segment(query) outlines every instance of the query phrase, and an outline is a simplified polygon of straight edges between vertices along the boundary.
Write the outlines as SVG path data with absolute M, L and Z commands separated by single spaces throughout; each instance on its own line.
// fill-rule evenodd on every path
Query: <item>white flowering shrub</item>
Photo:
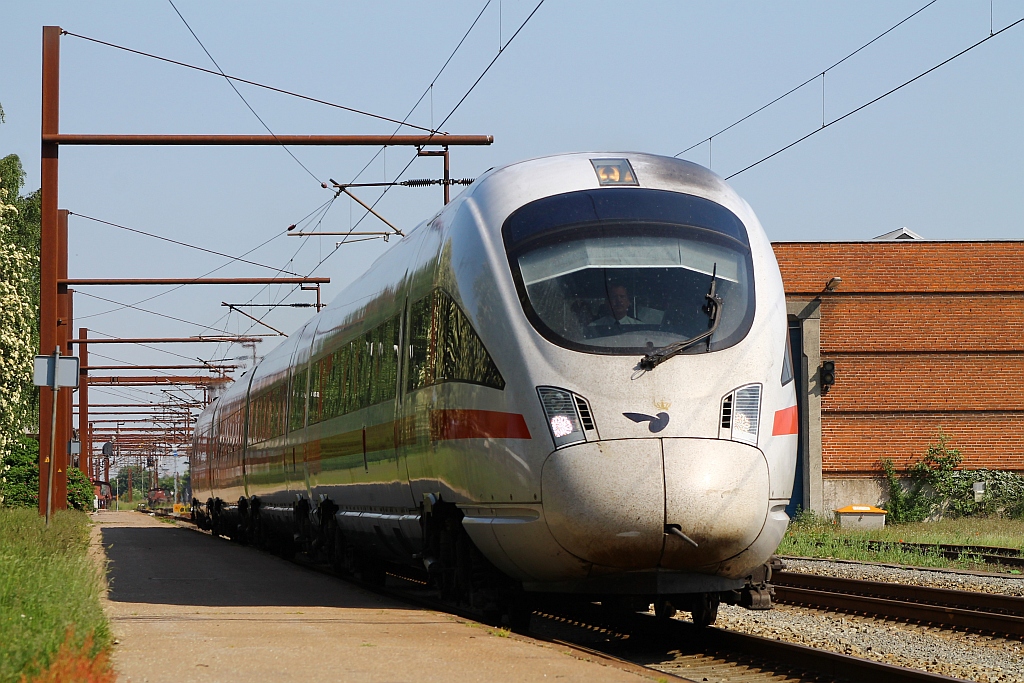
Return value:
M 35 323 L 32 294 L 32 275 L 37 266 L 36 257 L 11 239 L 12 231 L 7 220 L 10 215 L 17 212 L 17 208 L 8 202 L 8 191 L 0 186 L 0 463 L 6 465 L 13 444 L 21 435 L 28 416 L 27 411 L 30 401 L 32 365 L 34 355 L 33 330 Z

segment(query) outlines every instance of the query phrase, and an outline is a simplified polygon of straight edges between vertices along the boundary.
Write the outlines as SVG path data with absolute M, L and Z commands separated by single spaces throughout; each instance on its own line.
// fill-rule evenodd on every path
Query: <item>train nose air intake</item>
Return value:
M 759 449 L 742 443 L 714 439 L 654 438 L 580 443 L 557 450 L 546 460 L 542 474 L 544 513 L 551 532 L 560 545 L 575 556 L 598 565 L 626 569 L 668 568 L 673 569 L 708 568 L 743 551 L 758 537 L 767 516 L 769 488 L 767 463 Z

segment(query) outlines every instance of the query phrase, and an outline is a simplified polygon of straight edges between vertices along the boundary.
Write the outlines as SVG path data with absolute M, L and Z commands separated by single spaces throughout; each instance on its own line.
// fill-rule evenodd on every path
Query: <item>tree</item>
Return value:
M 38 504 L 39 483 L 38 466 L 39 442 L 34 438 L 21 434 L 11 446 L 10 452 L 4 461 L 0 478 L 0 507 L 22 507 L 37 508 Z M 94 486 L 78 468 L 68 468 L 67 501 L 68 507 L 83 510 L 91 510 L 94 496 Z
M 39 262 L 41 229 L 41 195 L 38 189 L 23 197 L 21 193 L 26 175 L 18 155 L 12 154 L 0 159 L 0 195 L 6 189 L 8 203 L 16 210 L 8 212 L 4 221 L 9 229 L 5 238 L 0 238 L 1 242 L 15 244 L 30 255 L 32 266 L 25 274 L 28 279 L 27 290 L 32 306 L 31 345 L 33 349 L 39 349 L 39 302 L 40 280 Z M 33 431 L 38 419 L 39 389 L 31 383 L 30 378 L 26 378 L 24 390 L 24 426 Z
M 67 504 L 69 508 L 90 511 L 93 509 L 94 492 L 94 486 L 80 469 L 71 466 L 68 470 L 67 495 Z
M 118 472 L 115 478 L 115 482 L 111 482 L 112 490 L 117 492 L 121 500 L 128 500 L 129 483 L 129 471 L 131 471 L 131 486 L 133 494 L 133 500 L 137 502 L 140 501 L 144 502 L 146 497 L 146 485 L 148 472 L 138 465 L 126 465 L 119 468 Z
M 24 245 L 29 241 L 24 217 L 20 215 L 19 206 L 25 203 L 16 193 L 12 204 L 10 183 L 19 188 L 24 181 L 19 159 L 9 157 L 0 160 L 0 173 L 7 172 L 8 177 L 0 176 L 0 460 L 6 464 L 13 451 L 14 445 L 23 434 L 25 426 L 30 424 L 35 391 L 32 382 L 32 364 L 37 346 L 38 294 L 38 251 L 34 253 Z
M 38 469 L 38 460 L 39 442 L 33 438 L 22 435 L 12 443 L 8 454 L 4 459 L 2 478 L 0 485 L 0 507 L 38 507 L 39 482 Z

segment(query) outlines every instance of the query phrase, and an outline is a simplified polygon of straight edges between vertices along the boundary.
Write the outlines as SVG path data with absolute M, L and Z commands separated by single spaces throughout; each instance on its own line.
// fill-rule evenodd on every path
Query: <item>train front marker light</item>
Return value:
M 614 186 L 618 185 L 633 186 L 637 186 L 638 182 L 630 164 L 627 159 L 590 159 L 598 178 L 599 184 L 603 186 Z

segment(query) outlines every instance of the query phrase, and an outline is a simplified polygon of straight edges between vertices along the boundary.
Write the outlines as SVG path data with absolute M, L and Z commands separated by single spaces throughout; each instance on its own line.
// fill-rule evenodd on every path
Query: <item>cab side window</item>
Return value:
M 445 382 L 463 382 L 477 384 L 503 390 L 506 383 L 467 317 L 452 298 L 437 288 L 429 295 L 411 304 L 410 311 L 408 350 L 409 367 L 407 391 Z

